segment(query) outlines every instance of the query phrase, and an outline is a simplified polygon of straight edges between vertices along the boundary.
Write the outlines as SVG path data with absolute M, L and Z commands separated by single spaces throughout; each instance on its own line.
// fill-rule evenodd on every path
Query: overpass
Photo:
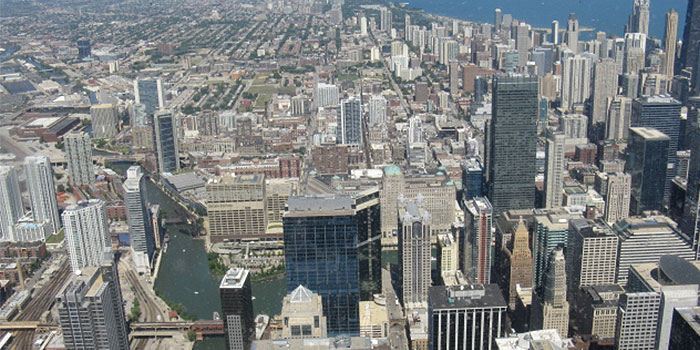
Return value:
M 48 324 L 35 321 L 14 321 L 10 322 L 0 322 L 0 331 L 9 331 L 32 330 L 44 330 L 55 329 L 60 328 L 56 325 L 52 324 Z
M 200 338 L 205 335 L 224 335 L 223 321 L 219 320 L 200 320 L 198 321 L 156 322 L 148 322 L 132 323 L 130 327 L 132 335 L 135 337 L 146 337 L 169 336 L 178 332 L 187 332 L 191 331 L 195 332 L 198 338 Z

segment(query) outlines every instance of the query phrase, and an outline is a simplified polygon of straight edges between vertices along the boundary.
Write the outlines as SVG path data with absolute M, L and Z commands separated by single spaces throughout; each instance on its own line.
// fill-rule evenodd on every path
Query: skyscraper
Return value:
M 82 59 L 91 57 L 91 46 L 90 41 L 86 39 L 82 39 L 77 41 L 78 54 L 78 58 L 82 60 Z
M 287 292 L 291 292 L 299 285 L 303 285 L 321 296 L 328 323 L 327 327 L 329 335 L 346 334 L 359 334 L 359 267 L 357 246 L 358 238 L 358 227 L 350 196 L 342 195 L 321 197 L 289 197 L 288 210 L 283 217 Z
M 222 316 L 224 323 L 224 331 L 227 350 L 245 350 L 249 349 L 255 332 L 251 284 L 249 270 L 241 268 L 230 268 L 222 279 L 219 287 L 222 309 Z
M 418 200 L 401 203 L 399 209 L 400 230 L 399 237 L 400 266 L 402 277 L 402 291 L 404 307 L 409 310 L 419 308 L 425 308 L 428 300 L 428 290 L 431 285 L 431 233 L 430 229 L 431 217 L 429 213 L 420 207 L 422 200 Z
M 668 154 L 668 160 L 666 176 L 666 181 L 664 185 L 664 199 L 668 200 L 670 193 L 671 182 L 675 176 L 676 163 L 679 140 L 681 119 L 681 103 L 668 95 L 663 95 L 659 96 L 647 96 L 634 100 L 632 104 L 632 113 L 631 126 L 636 127 L 654 128 L 669 137 Z
M 668 136 L 661 132 L 652 128 L 635 127 L 630 129 L 630 133 L 625 171 L 632 176 L 631 203 L 631 213 L 640 214 L 646 210 L 662 210 L 664 202 L 664 189 L 667 177 L 668 151 L 670 140 Z
M 686 68 L 693 67 L 697 61 L 700 47 L 696 44 L 700 41 L 700 0 L 689 0 L 686 15 L 683 37 L 683 41 L 684 45 L 681 46 L 680 68 Z
M 621 296 L 619 302 L 618 316 L 615 347 L 619 350 L 652 350 L 656 349 L 656 331 L 659 313 L 660 301 L 660 293 L 656 292 L 640 292 L 636 293 L 626 293 Z
M 423 143 L 423 133 L 422 120 L 420 116 L 415 115 L 409 119 L 408 136 L 408 144 Z
M 537 131 L 536 123 L 538 114 L 538 82 L 536 78 L 528 77 L 513 77 L 499 76 L 494 78 L 493 89 L 492 119 L 488 127 L 486 143 L 487 152 L 486 157 L 487 163 L 486 176 L 488 196 L 493 206 L 494 214 L 500 214 L 503 210 L 531 208 L 535 206 L 535 177 L 537 172 L 535 162 Z
M 169 111 L 161 111 L 156 113 L 154 118 L 155 134 L 158 163 L 158 168 L 160 173 L 171 172 L 179 171 L 179 159 L 176 124 L 174 115 Z
M 524 220 L 520 218 L 512 238 L 512 244 L 510 248 L 506 253 L 510 263 L 508 300 L 509 306 L 513 311 L 516 307 L 517 293 L 517 288 L 529 288 L 533 287 L 533 266 L 532 253 L 529 246 L 529 233 L 527 225 Z
M 662 72 L 669 77 L 673 77 L 675 73 L 675 65 L 677 45 L 678 17 L 678 14 L 673 8 L 670 11 L 666 13 L 665 31 L 664 38 L 664 57 L 663 61 Z
M 155 247 L 152 224 L 145 187 L 145 179 L 140 166 L 136 165 L 127 169 L 127 179 L 123 182 L 125 204 L 127 208 L 127 218 L 131 242 L 132 256 L 137 267 L 142 270 L 149 271 L 150 263 Z
M 477 197 L 465 203 L 465 234 L 463 255 L 464 266 L 463 271 L 471 283 L 488 284 L 491 280 L 491 274 L 492 256 L 491 251 L 492 231 L 493 209 L 490 202 L 485 197 Z
M 594 56 L 588 54 L 584 54 L 566 58 L 563 62 L 562 82 L 561 103 L 562 108 L 568 111 L 572 111 L 574 106 L 582 104 L 591 96 L 592 68 L 593 60 Z
M 629 216 L 631 187 L 631 177 L 628 173 L 619 172 L 617 173 L 609 173 L 605 175 L 607 179 L 607 184 L 605 196 L 605 220 L 611 225 Z
M 607 102 L 608 106 L 607 108 L 606 129 L 605 134 L 607 140 L 618 140 L 627 139 L 629 132 L 629 128 L 631 120 L 632 101 L 630 98 L 622 96 L 616 96 L 613 98 L 608 98 Z
M 650 5 L 649 0 L 635 0 L 632 15 L 630 15 L 627 27 L 627 33 L 642 33 L 648 36 L 649 32 L 649 20 L 650 16 L 649 11 L 649 7 Z
M 569 220 L 569 240 L 566 253 L 568 278 L 570 287 L 568 293 L 574 296 L 580 287 L 614 284 L 616 272 L 618 238 L 614 232 L 606 223 L 597 220 L 579 219 Z
M 496 33 L 500 32 L 501 28 L 502 21 L 502 11 L 500 8 L 496 8 L 494 11 L 494 23 L 495 31 Z
M 379 126 L 383 125 L 386 121 L 387 117 L 386 115 L 387 103 L 386 99 L 381 95 L 372 95 L 369 101 L 369 126 Z
M 60 325 L 62 330 L 64 343 L 67 349 L 94 349 L 103 350 L 128 349 L 127 327 L 117 269 L 112 253 L 108 249 L 100 254 L 96 265 L 81 270 L 79 274 L 72 275 L 56 296 Z
M 0 165 L 0 232 L 2 235 L 1 239 L 4 241 L 14 240 L 13 233 L 14 226 L 23 215 L 24 211 L 19 184 L 16 172 L 13 167 L 5 165 Z
M 567 137 L 562 132 L 556 132 L 546 139 L 545 160 L 545 208 L 551 208 L 558 207 L 562 205 L 565 170 L 565 145 Z
M 559 23 L 557 20 L 553 20 L 552 23 L 551 28 L 552 42 L 555 46 L 559 44 Z
M 568 48 L 576 54 L 578 51 L 579 24 L 579 23 L 575 13 L 570 13 L 567 23 L 567 30 L 565 34 L 565 42 Z
M 569 304 L 567 300 L 567 288 L 565 264 L 563 249 L 558 248 L 553 250 L 545 284 L 543 300 L 542 329 L 556 329 L 563 336 L 568 336 L 569 312 Z
M 626 33 L 624 43 L 624 55 L 623 72 L 626 74 L 631 74 L 636 75 L 645 68 L 646 43 L 647 37 L 644 33 Z
M 380 30 L 389 33 L 391 33 L 392 23 L 393 22 L 391 9 L 385 7 L 381 7 L 380 10 Z
M 146 114 L 152 115 L 157 111 L 165 108 L 165 99 L 163 85 L 161 79 L 138 79 L 134 81 L 134 89 L 135 103 L 143 104 L 145 107 Z
M 484 177 L 482 165 L 477 158 L 470 158 L 461 163 L 462 171 L 462 179 L 464 200 L 469 201 L 477 197 L 484 197 L 483 186 L 483 177 Z
M 97 199 L 92 199 L 88 201 L 80 201 L 76 204 L 68 206 L 62 214 L 62 218 L 65 230 L 65 243 L 71 265 L 73 272 L 77 272 L 86 267 L 94 267 L 99 266 L 102 262 L 104 249 L 111 247 L 111 243 L 106 214 L 105 203 Z
M 680 225 L 682 232 L 692 239 L 694 249 L 697 253 L 700 248 L 698 242 L 700 230 L 700 198 L 700 129 L 695 129 L 690 134 L 689 143 L 690 141 L 691 156 L 688 174 L 687 187 L 682 219 Z
M 262 237 L 267 227 L 267 220 L 265 210 L 266 206 L 265 175 L 246 175 L 234 176 L 225 173 L 223 176 L 211 179 L 206 185 L 206 189 L 209 230 L 211 242 L 221 242 L 227 240 L 238 240 L 244 238 Z
M 337 106 L 339 102 L 339 90 L 337 86 L 323 83 L 318 83 L 314 91 L 314 102 L 316 108 L 323 107 L 333 106 Z
M 54 180 L 54 176 L 50 162 L 48 158 L 44 156 L 31 156 L 25 158 L 24 167 L 27 189 L 28 189 L 33 218 L 36 223 L 41 223 L 49 220 L 53 233 L 58 233 L 62 225 L 59 217 Z
M 363 140 L 362 123 L 362 109 L 361 100 L 357 97 L 353 96 L 343 100 L 341 104 L 340 114 L 338 116 L 337 139 L 337 143 L 340 144 L 354 145 L 358 147 L 362 145 Z
M 72 133 L 64 136 L 65 150 L 68 168 L 68 177 L 71 184 L 77 186 L 88 185 L 94 183 L 94 173 L 92 159 L 92 154 L 91 141 L 89 135 L 83 131 L 79 133 Z
M 317 294 L 301 285 L 300 285 L 284 298 L 282 302 L 282 309 L 280 315 L 283 321 L 282 330 L 282 338 L 288 339 L 301 338 L 305 339 L 312 338 L 327 338 L 326 322 L 326 318 L 323 314 L 322 298 Z
M 96 138 L 112 138 L 117 135 L 118 119 L 118 111 L 116 106 L 109 104 L 101 104 L 99 105 L 92 105 L 90 108 L 90 115 L 92 123 L 93 137 Z
M 594 64 L 593 96 L 592 103 L 592 125 L 596 126 L 605 123 L 607 113 L 608 99 L 616 96 L 618 83 L 618 78 L 615 61 L 610 58 L 603 58 L 603 59 Z

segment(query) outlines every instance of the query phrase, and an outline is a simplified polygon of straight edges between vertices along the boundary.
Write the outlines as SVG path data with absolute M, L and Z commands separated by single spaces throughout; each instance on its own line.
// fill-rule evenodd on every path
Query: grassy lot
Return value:
M 247 90 L 249 93 L 262 95 L 263 94 L 276 94 L 278 90 L 278 88 L 274 86 L 266 85 L 253 85 Z
M 272 98 L 272 96 L 268 94 L 262 94 L 264 95 L 259 95 L 256 101 L 255 106 L 257 108 L 263 108 L 265 107 L 267 103 L 269 103 Z
M 64 240 L 64 236 L 65 236 L 64 230 L 62 230 L 57 234 L 55 234 L 49 237 L 46 241 L 46 243 L 58 243 Z

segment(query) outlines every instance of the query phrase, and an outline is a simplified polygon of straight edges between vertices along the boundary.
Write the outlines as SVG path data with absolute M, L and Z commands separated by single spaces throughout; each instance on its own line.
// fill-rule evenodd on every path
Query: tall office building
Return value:
M 65 232 L 65 243 L 71 265 L 73 272 L 77 272 L 86 267 L 93 267 L 98 266 L 102 263 L 104 249 L 111 247 L 111 241 L 109 232 L 105 206 L 103 201 L 96 199 L 92 199 L 88 201 L 80 201 L 76 204 L 68 206 L 62 214 Z
M 464 349 L 482 350 L 493 349 L 494 340 L 504 334 L 504 324 L 507 305 L 498 286 L 493 284 L 481 285 L 443 286 L 435 286 L 430 288 L 429 295 L 428 325 L 428 349 L 433 350 Z
M 645 68 L 646 46 L 647 36 L 642 33 L 626 33 L 624 41 L 624 55 L 623 72 L 626 74 L 636 75 Z
M 656 331 L 659 313 L 660 301 L 660 293 L 656 292 L 640 292 L 636 293 L 626 293 L 621 296 L 619 303 L 617 328 L 615 345 L 617 350 L 652 350 L 656 349 Z
M 493 87 L 492 119 L 488 126 L 486 162 L 487 166 L 486 176 L 488 196 L 493 206 L 494 214 L 499 214 L 503 211 L 513 209 L 533 208 L 535 201 L 535 179 L 537 170 L 535 159 L 537 134 L 536 125 L 538 113 L 538 83 L 537 78 L 527 77 L 511 77 L 501 76 L 494 78 Z
M 111 104 L 101 104 L 99 105 L 92 105 L 90 108 L 90 113 L 93 135 L 94 138 L 114 138 L 117 134 L 118 123 L 119 121 L 118 110 L 116 106 Z
M 174 115 L 169 111 L 160 111 L 155 114 L 154 119 L 155 146 L 156 146 L 158 162 L 158 169 L 160 173 L 173 172 L 180 170 L 179 161 L 179 154 L 177 136 L 177 126 Z
M 616 97 L 617 92 L 618 78 L 615 61 L 610 58 L 603 58 L 603 59 L 594 64 L 593 94 L 592 105 L 592 125 L 596 126 L 605 123 L 607 114 L 608 104 L 608 99 Z
M 82 59 L 91 57 L 91 46 L 90 41 L 86 39 L 82 39 L 77 41 L 78 54 L 78 58 L 82 60 Z
M 679 68 L 687 68 L 694 67 L 698 59 L 700 46 L 694 43 L 700 42 L 700 0 L 689 0 L 686 15 L 683 37 L 683 41 L 684 45 L 681 47 L 680 66 Z
M 607 140 L 622 140 L 628 138 L 631 119 L 632 103 L 632 99 L 619 95 L 612 98 L 608 98 L 607 116 L 605 125 L 606 127 L 605 135 Z
M 237 240 L 245 238 L 263 237 L 267 229 L 265 179 L 264 175 L 247 175 L 233 176 L 225 173 L 222 177 L 209 180 L 206 185 L 207 201 L 207 219 L 209 223 L 209 232 L 212 242 L 221 242 L 227 240 Z
M 491 246 L 492 236 L 492 222 L 494 213 L 490 202 L 484 197 L 477 197 L 472 200 L 465 203 L 465 232 L 463 258 L 464 264 L 463 271 L 471 283 L 485 284 L 489 284 L 491 280 L 492 250 Z
M 647 96 L 634 100 L 632 104 L 632 113 L 631 126 L 636 127 L 654 128 L 669 137 L 668 154 L 668 161 L 666 175 L 666 181 L 664 185 L 664 198 L 667 202 L 670 194 L 671 181 L 674 179 L 677 160 L 676 153 L 678 149 L 681 119 L 681 110 L 682 104 L 678 101 L 669 96 Z
M 402 278 L 402 291 L 404 307 L 408 310 L 425 308 L 428 300 L 428 290 L 431 285 L 431 233 L 430 226 L 432 218 L 429 213 L 420 207 L 421 200 L 400 203 L 399 213 L 400 225 L 399 240 L 400 266 Z
M 480 162 L 477 158 L 470 158 L 461 163 L 462 171 L 463 199 L 466 201 L 472 200 L 476 197 L 482 197 L 485 195 L 483 189 L 483 180 L 484 176 L 483 172 L 483 168 Z
M 565 145 L 567 137 L 562 132 L 556 132 L 546 139 L 545 160 L 545 208 L 554 208 L 562 205 L 564 179 L 566 170 L 565 167 Z
M 326 322 L 326 318 L 323 314 L 322 297 L 301 285 L 283 298 L 280 316 L 283 321 L 281 338 L 286 339 L 327 338 Z
M 530 30 L 530 26 L 524 22 L 520 22 L 517 27 L 514 27 L 515 33 L 515 47 L 518 53 L 518 67 L 523 67 L 527 65 L 528 59 L 528 55 L 530 50 L 531 44 L 530 35 L 529 37 Z
M 301 284 L 323 297 L 323 308 L 326 312 L 328 333 L 332 335 L 343 334 L 359 334 L 359 267 L 357 246 L 358 238 L 358 227 L 350 196 L 342 195 L 321 197 L 289 197 L 288 210 L 283 217 L 287 289 L 288 293 Z
M 542 294 L 551 256 L 551 252 L 558 247 L 567 247 L 568 243 L 568 238 L 569 224 L 570 220 L 583 218 L 581 214 L 571 213 L 559 209 L 550 211 L 542 211 L 535 215 L 535 221 L 533 239 L 534 273 L 534 287 L 538 293 Z
M 566 280 L 565 259 L 563 249 L 559 248 L 553 250 L 545 285 L 543 300 L 542 329 L 556 329 L 563 336 L 568 336 L 569 314 L 569 304 L 567 300 L 567 287 Z
M 568 111 L 572 111 L 574 106 L 582 104 L 591 96 L 591 91 L 593 56 L 587 54 L 585 55 L 578 55 L 564 59 L 563 63 L 561 101 L 561 106 Z
M 340 144 L 361 146 L 363 141 L 362 122 L 362 105 L 359 97 L 353 96 L 347 99 L 344 99 L 341 103 L 340 113 L 337 118 L 337 143 Z
M 649 20 L 650 16 L 649 11 L 649 7 L 650 5 L 649 0 L 635 0 L 634 2 L 633 13 L 630 15 L 626 31 L 629 33 L 642 33 L 648 36 L 649 34 Z
M 494 11 L 494 22 L 495 32 L 497 33 L 501 31 L 501 26 L 503 21 L 502 16 L 502 11 L 500 8 L 496 8 Z
M 0 232 L 2 235 L 1 240 L 5 241 L 14 240 L 13 230 L 15 225 L 23 215 L 24 211 L 19 184 L 16 172 L 13 167 L 5 165 L 0 165 Z
M 580 287 L 615 284 L 618 242 L 618 237 L 610 227 L 602 221 L 583 219 L 574 219 L 569 221 L 569 240 L 566 257 L 567 273 L 570 287 L 568 292 L 574 296 Z
M 72 275 L 56 296 L 56 300 L 65 349 L 85 350 L 89 349 L 104 350 L 129 349 L 129 343 L 127 333 L 127 328 L 117 268 L 113 255 L 110 250 L 101 252 L 97 265 L 82 269 L 79 273 Z
M 449 83 L 450 93 L 453 95 L 457 95 L 459 92 L 459 79 L 460 67 L 458 61 L 453 60 L 449 62 Z
M 668 159 L 668 151 L 670 139 L 667 135 L 653 128 L 633 127 L 630 132 L 625 172 L 630 174 L 632 178 L 631 201 L 631 213 L 640 214 L 646 210 L 662 210 L 663 208 Z
M 613 226 L 618 239 L 617 283 L 623 286 L 627 285 L 629 268 L 634 264 L 657 263 L 662 256 L 673 255 L 689 260 L 693 260 L 695 255 L 690 245 L 677 231 L 673 222 L 669 218 L 663 217 L 655 218 L 628 218 Z
M 555 46 L 559 44 L 559 23 L 557 20 L 553 20 L 552 22 L 551 29 L 552 41 L 551 41 Z
M 385 124 L 387 118 L 386 114 L 387 106 L 387 102 L 385 98 L 381 95 L 372 95 L 369 101 L 369 126 L 381 126 Z
M 383 237 L 392 237 L 398 230 L 397 220 L 398 210 L 398 196 L 404 192 L 405 183 L 401 168 L 395 165 L 389 165 L 383 169 L 382 187 L 380 204 L 381 208 L 381 229 Z
M 508 304 L 511 309 L 515 310 L 517 298 L 517 288 L 529 288 L 533 287 L 533 264 L 532 253 L 529 246 L 529 231 L 526 223 L 520 218 L 512 238 L 512 245 L 506 252 L 510 264 L 509 279 Z
M 252 291 L 249 270 L 241 268 L 230 268 L 222 279 L 219 288 L 222 310 L 222 318 L 224 322 L 224 332 L 227 350 L 245 350 L 249 349 L 255 332 L 253 307 L 252 302 Z
M 605 196 L 605 221 L 611 225 L 629 216 L 630 203 L 631 187 L 632 180 L 630 175 L 622 172 L 616 173 L 608 173 L 604 175 L 607 179 L 607 184 Z
M 575 53 L 578 53 L 578 47 L 579 27 L 579 23 L 575 13 L 570 13 L 567 23 L 567 29 L 565 35 L 565 42 L 568 48 Z
M 61 223 L 58 211 L 53 171 L 49 159 L 44 156 L 30 156 L 25 158 L 24 165 L 25 178 L 31 206 L 33 219 L 37 223 L 41 223 L 45 221 L 49 221 L 53 233 L 59 232 L 61 227 Z
M 163 85 L 161 79 L 138 79 L 134 81 L 134 89 L 135 103 L 143 104 L 145 107 L 145 111 L 147 115 L 152 115 L 157 111 L 165 108 L 165 99 Z
M 683 211 L 683 215 L 680 224 L 682 232 L 692 239 L 694 249 L 697 253 L 700 248 L 698 241 L 700 234 L 700 202 L 700 129 L 695 129 L 690 133 L 689 144 L 690 142 L 691 156 L 687 180 L 686 194 Z
M 127 169 L 127 178 L 123 184 L 125 204 L 127 211 L 127 220 L 129 229 L 132 253 L 132 257 L 138 269 L 148 273 L 155 246 L 152 223 L 145 185 L 146 180 L 140 166 L 136 165 Z
M 392 18 L 392 13 L 391 9 L 385 7 L 381 7 L 380 10 L 380 30 L 389 33 L 391 33 L 393 19 Z
M 316 108 L 322 107 L 337 106 L 339 103 L 339 90 L 337 86 L 323 83 L 318 83 L 314 90 L 314 101 Z
M 89 185 L 94 183 L 94 173 L 92 159 L 92 155 L 91 140 L 88 134 L 84 132 L 72 133 L 64 136 L 65 150 L 68 168 L 68 177 L 71 184 L 75 186 Z
M 675 73 L 675 65 L 677 45 L 678 17 L 678 13 L 673 9 L 666 13 L 665 31 L 663 44 L 664 46 L 664 55 L 662 69 L 662 73 L 669 77 L 673 77 Z
M 448 39 L 441 39 L 440 44 L 441 42 L 439 53 L 440 53 L 439 60 L 440 64 L 447 66 L 452 61 L 457 60 L 459 52 L 459 45 L 456 40 Z
M 420 116 L 416 115 L 409 119 L 408 136 L 408 144 L 420 143 L 424 142 L 423 137 L 423 133 L 422 120 Z

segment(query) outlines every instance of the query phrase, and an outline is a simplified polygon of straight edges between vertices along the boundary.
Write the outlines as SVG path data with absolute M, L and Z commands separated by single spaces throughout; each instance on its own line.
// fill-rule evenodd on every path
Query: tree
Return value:
M 64 192 L 65 190 L 65 188 L 63 184 L 58 184 L 57 187 L 57 191 L 60 192 Z

